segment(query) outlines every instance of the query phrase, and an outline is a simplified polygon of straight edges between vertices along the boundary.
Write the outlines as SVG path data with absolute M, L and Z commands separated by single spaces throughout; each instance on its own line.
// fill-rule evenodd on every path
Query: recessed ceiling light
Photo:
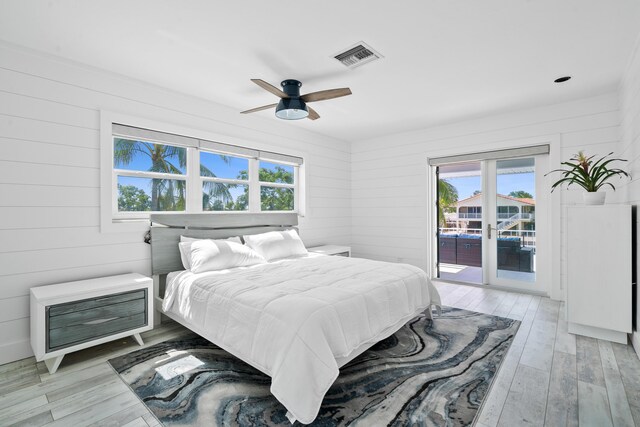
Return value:
M 565 77 L 561 77 L 554 80 L 555 83 L 562 83 L 567 81 L 571 79 L 571 76 L 563 76 Z

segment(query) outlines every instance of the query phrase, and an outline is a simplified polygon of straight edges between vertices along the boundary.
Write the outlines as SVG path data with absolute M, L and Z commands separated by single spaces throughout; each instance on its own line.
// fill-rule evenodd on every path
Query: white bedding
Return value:
M 433 304 L 440 305 L 440 296 L 422 270 L 411 265 L 387 263 L 355 258 L 312 255 L 246 267 L 196 274 L 189 271 L 174 272 L 168 276 L 163 309 L 199 334 L 272 377 L 271 392 L 299 422 L 310 424 L 316 417 L 325 393 L 338 376 L 340 361 L 345 361 L 358 352 L 391 334 L 407 321 Z

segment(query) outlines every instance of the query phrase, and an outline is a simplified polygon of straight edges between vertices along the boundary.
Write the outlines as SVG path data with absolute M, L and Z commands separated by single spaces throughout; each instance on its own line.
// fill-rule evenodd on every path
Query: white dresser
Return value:
M 632 270 L 631 205 L 605 205 L 603 206 L 573 206 L 567 208 L 567 310 L 568 332 L 627 344 L 627 334 L 632 332 Z

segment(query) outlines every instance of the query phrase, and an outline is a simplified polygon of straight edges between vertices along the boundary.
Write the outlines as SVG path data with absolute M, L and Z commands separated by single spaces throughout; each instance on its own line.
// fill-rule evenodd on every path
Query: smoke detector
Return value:
M 361 41 L 355 45 L 335 55 L 334 58 L 336 59 L 348 68 L 355 68 L 370 62 L 383 58 L 383 56 L 367 44 Z

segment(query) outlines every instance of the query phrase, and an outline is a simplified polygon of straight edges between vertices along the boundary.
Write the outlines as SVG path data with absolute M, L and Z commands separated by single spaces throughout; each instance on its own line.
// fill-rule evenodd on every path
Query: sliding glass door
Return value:
M 549 256 L 539 243 L 548 241 L 547 230 L 548 192 L 542 189 L 544 172 L 548 156 L 530 156 L 443 164 L 436 166 L 437 191 L 436 210 L 437 223 L 436 242 L 436 275 L 443 280 L 524 289 L 531 291 L 542 291 L 538 268 L 540 258 Z

